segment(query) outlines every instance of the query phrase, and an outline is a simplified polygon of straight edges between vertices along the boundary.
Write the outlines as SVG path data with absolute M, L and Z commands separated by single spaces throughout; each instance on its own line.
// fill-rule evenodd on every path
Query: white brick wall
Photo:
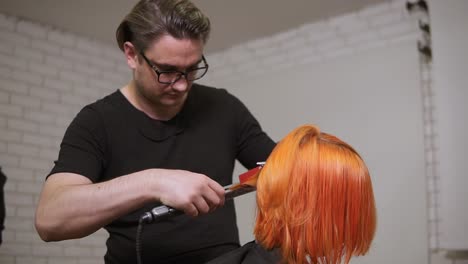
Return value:
M 339 56 L 356 53 L 360 51 L 388 45 L 392 42 L 409 38 L 416 39 L 418 35 L 417 25 L 405 10 L 405 1 L 396 0 L 369 7 L 360 11 L 311 24 L 306 24 L 296 29 L 280 33 L 276 35 L 255 40 L 249 42 L 215 54 L 209 54 L 210 72 L 204 81 L 208 83 L 212 80 L 224 79 L 232 81 L 244 75 L 260 77 L 266 74 L 273 74 L 278 71 L 302 65 L 318 63 Z
M 84 239 L 45 244 L 38 236 L 34 228 L 34 213 L 39 194 L 46 176 L 57 157 L 59 146 L 65 130 L 71 120 L 83 106 L 123 86 L 131 76 L 124 59 L 117 47 L 109 47 L 86 38 L 55 29 L 39 24 L 0 14 L 0 164 L 8 178 L 5 188 L 5 196 L 7 212 L 6 229 L 3 233 L 4 242 L 0 247 L 0 263 L 5 264 L 34 263 L 59 264 L 102 263 L 107 235 L 106 231 L 100 231 Z

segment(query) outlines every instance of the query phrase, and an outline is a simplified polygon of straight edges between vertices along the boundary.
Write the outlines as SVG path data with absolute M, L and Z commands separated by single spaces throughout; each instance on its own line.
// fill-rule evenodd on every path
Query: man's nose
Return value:
M 189 85 L 189 83 L 186 78 L 185 76 L 181 76 L 177 81 L 172 84 L 173 91 L 174 90 L 175 90 L 179 92 L 183 92 L 186 91 Z

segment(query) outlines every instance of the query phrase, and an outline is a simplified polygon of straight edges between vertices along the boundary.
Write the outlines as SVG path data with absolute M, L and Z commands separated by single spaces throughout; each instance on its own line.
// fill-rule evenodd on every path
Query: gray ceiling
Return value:
M 294 0 L 290 1 L 282 0 L 194 0 L 195 4 L 209 16 L 213 27 L 211 37 L 207 47 L 207 52 L 215 52 L 245 41 L 287 30 L 306 23 L 320 20 L 358 10 L 369 5 L 380 3 L 388 0 Z M 16 16 L 37 22 L 49 25 L 101 41 L 113 44 L 116 27 L 125 15 L 138 0 L 0 0 L 0 12 Z

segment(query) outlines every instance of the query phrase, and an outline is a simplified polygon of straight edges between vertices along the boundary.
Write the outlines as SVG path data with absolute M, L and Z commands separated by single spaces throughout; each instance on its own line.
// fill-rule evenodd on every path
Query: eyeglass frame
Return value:
M 139 52 L 148 65 L 149 65 L 156 74 L 158 77 L 157 79 L 159 83 L 164 84 L 173 84 L 180 80 L 183 76 L 187 81 L 194 81 L 200 79 L 205 76 L 208 71 L 209 67 L 209 65 L 206 61 L 206 60 L 203 54 L 202 56 L 202 60 L 205 66 L 199 67 L 191 70 L 187 70 L 184 72 L 178 70 L 174 70 L 166 71 L 160 70 L 144 55 L 143 51 Z M 166 73 L 177 73 L 179 74 L 177 78 L 174 81 L 170 82 L 164 82 L 160 81 L 160 75 Z M 195 79 L 191 80 L 188 79 L 187 77 L 190 72 L 198 70 L 202 70 L 200 69 L 205 69 L 205 72 L 199 77 Z

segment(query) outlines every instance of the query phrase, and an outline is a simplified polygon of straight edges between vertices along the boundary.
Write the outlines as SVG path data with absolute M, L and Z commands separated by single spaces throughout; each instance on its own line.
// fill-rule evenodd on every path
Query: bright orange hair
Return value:
M 280 248 L 284 263 L 320 263 L 327 264 L 348 263 L 352 256 L 365 254 L 369 249 L 376 230 L 376 212 L 371 179 L 367 168 L 361 157 L 351 146 L 332 135 L 321 133 L 317 126 L 305 125 L 297 128 L 280 141 L 267 160 L 257 179 L 257 217 L 254 232 L 257 242 L 267 249 Z

